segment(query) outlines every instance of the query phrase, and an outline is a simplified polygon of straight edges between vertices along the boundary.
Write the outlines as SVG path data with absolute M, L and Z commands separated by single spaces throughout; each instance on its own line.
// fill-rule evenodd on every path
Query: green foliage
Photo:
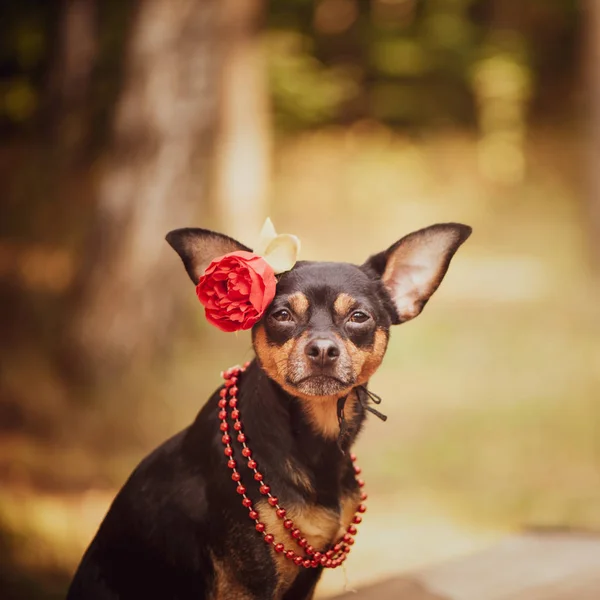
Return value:
M 27 123 L 35 115 L 39 102 L 49 50 L 49 35 L 53 12 L 49 5 L 30 0 L 18 4 L 14 3 L 0 11 L 0 125 L 4 120 L 18 125 Z
M 441 123 L 473 124 L 477 92 L 472 75 L 482 57 L 511 54 L 533 84 L 530 94 L 533 102 L 550 87 L 560 86 L 574 77 L 581 17 L 579 0 L 532 1 L 504 0 L 514 18 L 512 23 L 497 23 L 498 0 L 398 0 L 394 2 L 379 0 L 274 0 L 268 4 L 266 44 L 268 50 L 271 91 L 277 127 L 284 130 L 310 128 L 329 123 L 343 123 L 371 117 L 393 125 L 425 127 Z M 42 104 L 50 59 L 55 47 L 60 4 L 43 0 L 24 0 L 0 11 L 0 126 L 26 127 Z M 99 54 L 94 82 L 93 129 L 103 131 L 119 81 L 130 1 L 105 0 L 98 3 Z M 564 112 L 565 96 L 558 95 L 545 104 L 547 110 Z
M 334 119 L 341 104 L 355 96 L 358 92 L 357 82 L 353 80 L 351 70 L 340 67 L 326 67 L 306 48 L 311 45 L 309 39 L 294 31 L 273 32 L 269 37 L 267 44 L 270 60 L 269 67 L 270 83 L 273 96 L 276 123 L 283 129 L 322 125 Z
M 510 55 L 529 83 L 536 82 L 532 90 L 533 100 L 543 89 L 551 75 L 550 85 L 558 85 L 572 77 L 580 15 L 580 3 L 574 0 L 523 3 L 516 0 L 505 0 L 513 21 L 499 20 L 497 3 L 487 0 L 404 0 L 395 2 L 346 0 L 294 1 L 277 0 L 271 4 L 270 25 L 276 30 L 282 27 L 301 36 L 302 42 L 293 48 L 293 61 L 277 52 L 270 52 L 273 100 L 281 126 L 308 127 L 324 122 L 344 122 L 364 118 L 375 118 L 391 124 L 420 127 L 445 122 L 465 125 L 474 123 L 474 107 L 478 93 L 472 76 L 474 68 L 483 57 Z M 561 100 L 557 98 L 550 108 L 562 109 Z

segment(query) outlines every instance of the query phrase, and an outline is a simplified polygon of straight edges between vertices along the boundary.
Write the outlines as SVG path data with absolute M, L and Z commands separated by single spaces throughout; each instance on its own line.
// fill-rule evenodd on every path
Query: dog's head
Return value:
M 460 224 L 449 223 L 434 225 L 405 236 L 386 250 L 372 256 L 361 266 L 345 263 L 299 261 L 293 269 L 279 276 L 275 296 L 262 318 L 253 328 L 252 335 L 255 352 L 264 371 L 285 390 L 296 397 L 311 399 L 320 397 L 337 398 L 347 395 L 355 386 L 366 383 L 381 363 L 388 343 L 390 325 L 403 323 L 417 316 L 440 284 L 457 249 L 470 236 L 471 228 Z M 192 280 L 197 283 L 212 260 L 227 253 L 249 249 L 233 239 L 214 232 L 200 229 L 179 229 L 168 234 L 167 240 L 180 256 Z

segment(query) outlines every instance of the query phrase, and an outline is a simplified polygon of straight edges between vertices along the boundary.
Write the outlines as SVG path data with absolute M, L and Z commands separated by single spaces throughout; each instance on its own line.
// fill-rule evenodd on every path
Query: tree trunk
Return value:
M 588 0 L 584 22 L 586 26 L 586 49 L 585 64 L 586 76 L 585 81 L 588 92 L 588 117 L 589 121 L 588 150 L 587 201 L 588 225 L 591 247 L 591 254 L 592 264 L 597 276 L 600 277 L 600 5 L 597 0 Z
M 97 28 L 97 0 L 63 0 L 57 37 L 58 43 L 49 82 L 47 111 L 45 121 L 52 125 L 51 142 L 58 147 L 58 153 L 63 162 L 70 163 L 79 157 L 87 144 L 90 131 L 89 108 L 92 75 L 96 61 L 98 41 Z
M 73 374 L 95 379 L 124 369 L 131 358 L 147 361 L 163 345 L 183 299 L 174 290 L 180 287 L 182 273 L 175 255 L 163 239 L 168 230 L 193 224 L 202 205 L 206 188 L 218 106 L 219 30 L 219 0 L 144 0 L 139 2 L 134 18 L 126 60 L 123 87 L 116 109 L 112 143 L 100 180 L 92 234 L 88 242 L 75 297 L 72 322 L 66 334 L 65 356 Z
M 224 36 L 227 41 L 221 82 L 222 104 L 217 151 L 215 198 L 217 223 L 230 235 L 251 244 L 265 218 L 270 171 L 269 106 L 266 76 L 260 35 L 264 13 L 264 0 L 221 0 L 224 20 Z

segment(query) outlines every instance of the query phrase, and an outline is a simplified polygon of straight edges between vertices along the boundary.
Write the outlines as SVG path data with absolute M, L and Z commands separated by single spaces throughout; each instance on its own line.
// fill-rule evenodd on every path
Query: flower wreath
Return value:
M 275 276 L 293 268 L 300 249 L 300 243 L 298 237 L 288 234 L 277 234 L 271 220 L 267 219 L 262 229 L 257 247 L 256 252 L 237 251 L 226 254 L 213 260 L 206 269 L 196 287 L 196 295 L 205 308 L 205 314 L 208 321 L 223 331 L 229 332 L 249 329 L 259 321 L 275 295 L 277 280 Z

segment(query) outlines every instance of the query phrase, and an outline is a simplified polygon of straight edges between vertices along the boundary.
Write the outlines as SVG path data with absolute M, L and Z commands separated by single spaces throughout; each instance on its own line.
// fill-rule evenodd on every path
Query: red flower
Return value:
M 276 281 L 275 274 L 272 268 L 262 257 L 247 251 L 236 251 L 220 257 L 212 261 L 199 281 L 196 290 L 198 298 L 204 306 L 207 320 L 220 329 L 227 332 L 250 329 L 262 316 L 275 295 Z

